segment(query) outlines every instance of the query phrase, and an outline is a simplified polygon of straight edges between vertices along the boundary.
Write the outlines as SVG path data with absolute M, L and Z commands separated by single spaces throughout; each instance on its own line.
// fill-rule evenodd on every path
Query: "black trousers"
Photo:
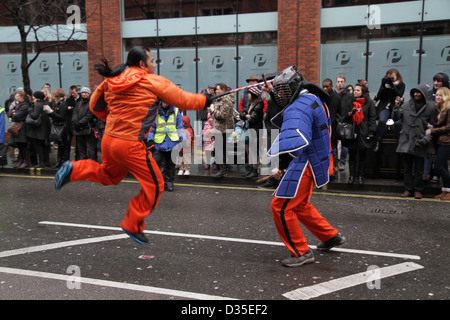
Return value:
M 164 178 L 165 184 L 172 184 L 173 186 L 173 182 L 175 177 L 175 164 L 172 159 L 172 151 L 166 151 L 168 152 L 156 150 L 155 151 L 153 147 L 153 157 L 161 171 Z
M 424 158 L 411 155 L 407 154 L 403 154 L 404 176 L 404 183 L 405 189 L 411 192 L 413 191 L 422 192 L 424 187 L 422 178 L 423 174 L 424 164 Z
M 76 136 L 76 143 L 79 154 L 79 160 L 87 159 L 96 160 L 96 139 L 94 134 L 90 133 L 89 135 L 84 135 Z

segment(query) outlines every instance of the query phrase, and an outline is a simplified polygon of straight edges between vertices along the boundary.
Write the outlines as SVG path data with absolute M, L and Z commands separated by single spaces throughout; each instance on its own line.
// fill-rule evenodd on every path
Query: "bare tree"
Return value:
M 73 5 L 78 1 L 60 0 L 3 0 L 1 4 L 3 8 L 0 18 L 9 20 L 8 24 L 17 26 L 20 35 L 21 45 L 21 68 L 24 88 L 27 93 L 31 93 L 29 69 L 43 51 L 56 47 L 67 45 L 78 34 L 82 31 L 78 27 L 80 22 L 85 20 L 85 15 L 82 15 L 80 11 L 74 13 L 71 8 L 79 9 L 79 6 Z M 58 26 L 60 24 L 71 24 L 71 32 L 66 32 L 60 40 Z M 56 33 L 57 37 L 57 41 L 45 41 L 45 33 Z M 33 36 L 33 54 L 30 59 L 28 58 L 29 44 L 28 39 Z M 79 15 L 76 20 L 71 18 L 73 14 Z

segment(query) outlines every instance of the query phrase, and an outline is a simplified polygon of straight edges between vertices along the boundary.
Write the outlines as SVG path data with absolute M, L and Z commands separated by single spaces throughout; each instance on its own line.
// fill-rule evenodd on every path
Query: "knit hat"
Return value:
M 251 87 L 248 89 L 250 93 L 254 94 L 255 96 L 259 96 L 262 92 L 262 90 L 257 86 L 253 87 Z
M 81 92 L 81 93 L 85 92 L 91 94 L 91 91 L 89 87 L 82 87 Z
M 37 99 L 41 100 L 45 99 L 45 94 L 43 92 L 39 91 L 35 91 L 33 94 L 33 98 L 34 97 Z

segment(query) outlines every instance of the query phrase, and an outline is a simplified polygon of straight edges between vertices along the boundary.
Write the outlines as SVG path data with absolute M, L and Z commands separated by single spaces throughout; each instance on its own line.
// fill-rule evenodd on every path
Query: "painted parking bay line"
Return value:
M 363 284 L 366 284 L 372 281 L 394 276 L 400 274 L 417 270 L 424 268 L 423 266 L 412 262 L 403 263 L 381 268 L 373 269 L 370 271 L 363 272 L 340 278 L 331 280 L 330 281 L 310 286 L 297 289 L 283 294 L 284 297 L 293 300 L 306 300 L 314 298 L 348 288 Z
M 145 230 L 144 233 L 157 235 L 181 237 L 223 241 L 254 244 L 278 246 L 284 246 L 283 242 L 278 242 L 270 241 L 236 238 L 214 236 L 193 234 L 179 233 L 159 231 Z M 415 255 L 395 253 L 353 249 L 339 247 L 331 249 L 332 251 L 356 254 L 380 256 L 413 260 L 421 260 L 420 256 Z M 121 228 L 115 227 L 83 224 L 48 221 L 42 221 L 38 224 L 45 225 L 50 225 L 72 227 L 96 229 L 116 231 L 121 231 Z M 310 249 L 316 249 L 316 246 L 310 245 Z

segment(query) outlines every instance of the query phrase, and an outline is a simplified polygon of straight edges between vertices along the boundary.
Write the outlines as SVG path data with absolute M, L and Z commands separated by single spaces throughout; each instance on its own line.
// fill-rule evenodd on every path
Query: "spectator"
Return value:
M 341 99 L 341 110 L 345 110 L 352 109 L 353 97 L 353 93 L 349 91 L 349 87 L 346 83 L 346 77 L 343 75 L 338 75 L 336 79 L 335 89 Z M 348 150 L 345 146 L 344 147 L 341 142 L 341 153 L 339 159 L 339 170 L 345 170 L 345 166 Z M 351 86 L 352 90 L 353 91 L 353 89 Z
M 20 105 L 19 104 L 19 100 L 18 102 L 19 95 L 16 94 L 19 92 L 24 92 L 23 88 L 19 86 L 16 90 L 12 95 L 12 101 L 10 97 L 10 99 L 6 104 L 6 113 L 8 118 L 10 122 L 14 120 L 11 119 L 12 114 L 14 114 L 16 106 Z M 19 150 L 16 144 L 15 143 L 15 135 L 11 133 L 10 137 L 9 144 L 13 149 L 14 157 L 15 158 L 11 161 L 15 164 L 14 167 L 17 167 L 17 164 L 23 160 L 20 157 Z
M 437 140 L 437 149 L 435 165 L 435 170 L 439 173 L 442 178 L 442 192 L 434 198 L 446 201 L 450 201 L 450 176 L 448 168 L 448 160 L 450 156 L 450 89 L 445 87 L 441 87 L 436 90 L 435 98 L 437 107 L 437 120 L 435 126 L 430 131 L 431 135 Z
M 207 89 L 207 93 L 210 95 L 211 99 L 215 94 L 216 85 L 212 84 L 209 84 Z
M 242 98 L 240 99 L 238 111 L 239 113 L 243 111 L 244 108 L 248 105 L 249 101 L 248 95 L 249 93 L 249 89 L 246 89 L 243 91 Z M 257 75 L 253 74 L 245 81 L 250 85 L 253 85 L 258 83 L 259 81 Z M 263 98 L 264 108 L 264 114 L 266 111 L 268 106 L 268 102 L 264 99 Z
M 369 95 L 370 93 L 368 81 L 364 79 L 360 79 L 359 78 L 358 83 L 366 87 L 367 89 L 367 94 Z
M 94 117 L 94 131 L 95 139 L 94 137 L 96 150 L 95 153 L 95 161 L 100 162 L 97 158 L 97 153 L 102 151 L 101 150 L 101 146 L 102 138 L 103 138 L 106 126 L 106 122 L 96 117 Z M 101 158 L 100 161 L 101 163 Z
M 65 100 L 65 91 L 61 88 L 56 88 L 53 93 L 55 105 L 52 109 L 50 106 L 44 106 L 44 110 L 48 115 L 51 119 L 52 125 L 60 129 L 62 133 L 59 140 L 54 141 L 58 144 L 57 158 L 56 162 L 51 168 L 57 168 L 61 167 L 62 163 L 68 160 L 67 155 L 70 154 L 70 145 L 67 138 L 67 118 L 68 108 L 67 104 Z
M 267 149 L 270 149 L 271 144 L 272 145 L 278 134 L 277 132 L 273 137 L 272 134 L 272 130 L 279 130 L 280 128 L 273 124 L 271 120 L 283 109 L 276 103 L 274 94 L 272 90 L 273 86 L 268 82 L 266 87 L 266 85 L 261 86 L 263 91 L 264 91 L 268 105 L 267 109 L 264 115 L 264 125 L 267 131 Z M 268 189 L 276 189 L 279 184 L 279 179 L 272 177 L 268 179 L 264 183 L 257 188 Z M 266 80 L 270 80 L 275 78 L 281 72 L 276 72 L 266 75 Z M 280 169 L 285 169 L 285 167 L 281 168 L 281 164 L 279 164 Z M 279 159 L 286 155 L 282 154 L 284 155 L 280 155 Z M 268 160 L 271 161 L 271 159 Z
M 410 100 L 403 104 L 399 95 L 396 100 L 393 115 L 394 121 L 402 120 L 402 130 L 400 134 L 396 151 L 403 155 L 404 167 L 404 183 L 405 191 L 400 195 L 403 197 L 410 197 L 414 191 L 414 196 L 417 200 L 422 198 L 423 184 L 422 178 L 424 165 L 424 158 L 427 144 L 430 140 L 429 136 L 424 136 L 428 123 L 434 125 L 435 121 L 436 109 L 432 101 L 428 100 L 426 84 L 419 84 L 410 90 Z
M 449 77 L 446 73 L 440 72 L 433 76 L 433 88 L 431 88 L 428 92 L 428 99 L 432 101 L 435 101 L 435 95 L 437 91 L 440 87 L 445 87 L 450 88 L 449 83 Z
M 331 139 L 332 152 L 333 160 L 333 175 L 330 176 L 334 179 L 339 169 L 338 166 L 338 162 L 337 140 L 336 133 L 337 115 L 341 113 L 341 99 L 337 92 L 333 90 L 333 83 L 331 79 L 327 78 L 327 79 L 323 80 L 322 85 L 323 90 L 328 93 L 329 96 L 325 102 L 328 107 L 330 115 L 332 132 Z
M 72 145 L 73 135 L 72 123 L 71 119 L 72 119 L 73 110 L 78 102 L 81 100 L 81 96 L 79 92 L 78 86 L 74 85 L 71 85 L 69 89 L 70 95 L 68 96 L 66 100 L 67 106 L 67 120 L 66 124 L 67 128 L 67 141 L 69 145 L 70 146 Z M 78 160 L 79 156 L 77 148 L 75 143 L 75 159 Z M 67 150 L 68 153 L 65 156 L 65 158 L 70 159 L 70 154 L 71 148 L 69 147 Z
M 219 171 L 214 177 L 220 177 L 225 176 L 228 172 L 228 167 L 226 163 L 226 154 L 227 130 L 234 130 L 234 116 L 233 112 L 234 108 L 233 106 L 236 100 L 233 94 L 228 94 L 216 99 L 215 103 L 210 106 L 210 111 L 213 122 L 213 126 L 215 137 L 221 136 L 221 139 L 216 139 L 214 144 L 215 148 L 215 159 L 219 166 Z M 219 83 L 216 87 L 216 96 L 225 93 L 227 89 L 227 85 L 223 83 Z
M 350 85 L 346 85 L 344 89 L 347 90 L 353 97 L 354 91 L 354 89 L 353 85 L 349 84 Z
M 349 156 L 349 176 L 348 183 L 353 184 L 357 176 L 359 185 L 364 183 L 366 157 L 367 151 L 371 146 L 369 139 L 375 133 L 376 123 L 375 121 L 376 117 L 375 105 L 369 96 L 367 87 L 359 83 L 354 86 L 354 95 L 355 99 L 353 103 L 352 109 L 346 109 L 342 110 L 342 121 L 349 123 L 355 123 L 357 136 L 356 140 L 346 140 L 342 142 L 344 146 L 348 148 Z
M 184 129 L 184 133 L 186 138 L 184 148 L 180 150 L 179 166 L 179 170 L 178 175 L 190 175 L 191 166 L 192 152 L 192 148 L 194 145 L 194 132 L 192 126 L 191 128 L 190 119 L 188 116 L 182 116 L 182 120 Z
M 264 104 L 260 98 L 262 91 L 259 87 L 250 87 L 248 95 L 248 104 L 244 108 L 240 114 L 240 118 L 248 123 L 248 129 L 250 129 L 249 141 L 246 140 L 245 145 L 247 170 L 249 170 L 245 176 L 246 179 L 258 177 L 259 153 L 260 146 L 259 145 L 259 130 L 263 128 Z M 257 149 L 251 147 L 251 145 L 255 145 Z
M 93 125 L 94 114 L 90 111 L 89 106 L 91 91 L 88 87 L 83 87 L 81 90 L 81 100 L 77 102 L 77 106 L 73 109 L 71 123 L 72 121 L 72 131 L 74 136 L 76 136 L 76 144 L 79 155 L 79 160 L 88 159 L 95 160 L 96 146 L 95 136 L 93 130 L 92 131 Z
M 185 140 L 182 117 L 182 115 L 178 108 L 167 103 L 161 100 L 154 103 L 161 105 L 158 109 L 156 118 L 152 125 L 152 129 L 147 138 L 149 142 L 154 141 L 153 157 L 161 171 L 164 178 L 165 191 L 174 191 L 175 165 L 172 156 L 172 151 L 175 150 L 180 141 Z
M 4 144 L 5 139 L 6 125 L 6 121 L 5 108 L 0 105 L 0 144 Z
M 49 105 L 53 109 L 56 103 L 54 100 L 54 97 L 49 88 L 50 88 L 48 84 L 46 84 L 46 86 L 45 84 L 41 90 L 42 94 L 43 92 L 45 96 L 43 100 L 45 101 L 44 105 Z
M 44 101 L 44 105 L 48 105 L 49 107 L 53 109 L 56 105 L 54 97 L 52 93 L 51 92 L 51 87 L 49 83 L 45 83 L 41 90 L 41 92 L 43 92 L 45 96 Z M 45 148 L 44 157 L 45 157 L 44 161 L 45 165 L 51 166 L 50 165 L 50 160 L 49 156 L 51 151 L 50 138 L 50 130 L 48 130 L 48 135 L 45 140 Z M 31 159 L 33 160 L 35 158 L 35 154 Z M 49 128 L 50 126 L 50 120 L 49 122 Z
M 375 102 L 378 102 L 377 107 L 377 114 L 378 122 L 376 132 L 376 138 L 373 151 L 378 152 L 380 147 L 380 143 L 385 132 L 387 120 L 391 117 L 391 114 L 394 107 L 396 98 L 398 97 L 402 97 L 405 91 L 405 85 L 400 73 L 396 68 L 387 70 L 384 78 L 382 78 L 380 87 L 377 94 L 374 99 Z M 400 131 L 401 123 L 396 123 L 395 125 L 397 133 Z
M 207 107 L 205 106 L 203 109 L 198 111 L 198 117 L 201 122 L 201 129 L 202 131 L 208 119 L 208 116 L 209 112 Z M 202 92 L 210 102 L 213 96 L 214 96 L 214 92 L 215 86 L 210 84 L 206 90 L 202 90 L 201 94 Z M 198 145 L 201 149 L 203 146 L 203 137 L 201 134 L 198 140 Z
M 31 103 L 31 98 L 23 90 L 19 91 L 19 89 L 16 93 L 15 102 L 15 106 L 11 107 L 8 115 L 12 122 L 25 122 L 27 115 L 28 115 Z M 29 150 L 27 144 L 27 139 L 26 135 L 27 127 L 26 123 L 24 123 L 20 130 L 18 135 L 14 137 L 14 147 L 18 149 L 18 158 L 19 160 L 14 167 L 17 168 L 28 168 L 30 165 L 30 157 Z
M 212 120 L 210 113 L 208 113 L 207 117 L 209 118 L 208 119 L 202 131 L 202 135 L 204 143 L 203 144 L 203 148 L 205 164 L 205 170 L 209 170 L 212 163 L 213 165 L 212 160 L 214 149 L 214 148 L 213 125 Z
M 248 105 L 249 99 L 248 95 L 249 93 L 249 89 L 245 89 L 243 92 L 242 97 L 240 100 L 239 105 L 239 113 L 243 111 L 244 107 L 245 107 Z M 258 79 L 257 75 L 253 74 L 247 79 L 246 78 L 246 82 L 250 85 L 258 83 Z
M 37 91 L 33 93 L 33 106 L 29 110 L 29 117 L 37 122 L 34 124 L 28 123 L 28 120 L 26 120 L 27 124 L 27 130 L 26 135 L 29 140 L 30 144 L 30 154 L 36 155 L 36 164 L 34 164 L 34 168 L 41 168 L 45 167 L 48 162 L 49 157 L 48 150 L 46 146 L 46 142 L 49 136 L 50 132 L 50 121 L 47 115 L 43 110 L 45 101 L 45 95 L 42 91 Z M 34 159 L 31 158 L 33 162 Z

